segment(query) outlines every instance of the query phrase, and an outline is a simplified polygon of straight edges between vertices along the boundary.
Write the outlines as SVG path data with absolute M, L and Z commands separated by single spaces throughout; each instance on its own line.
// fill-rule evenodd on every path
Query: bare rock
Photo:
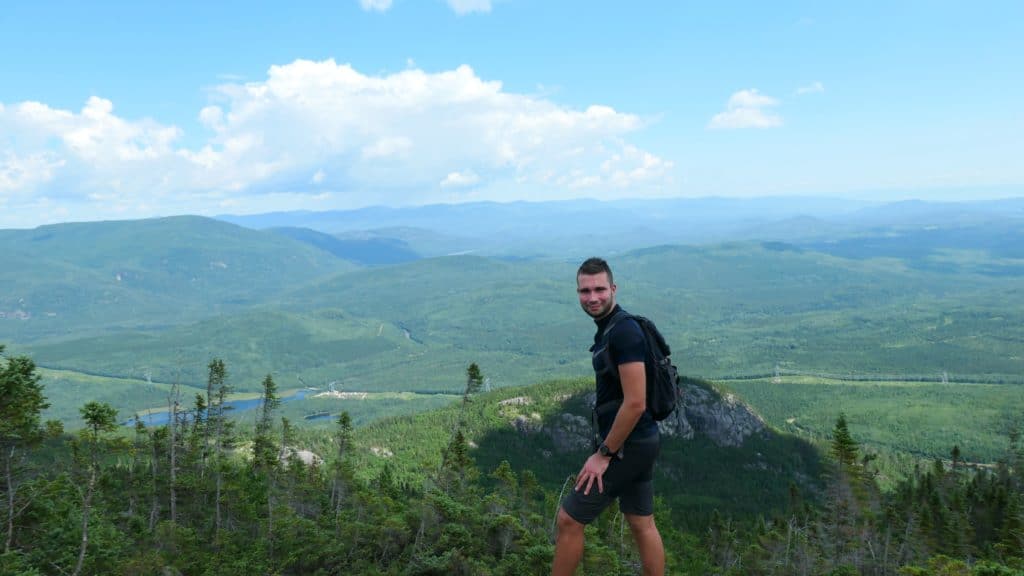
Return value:
M 707 436 L 715 445 L 734 447 L 742 445 L 745 439 L 755 434 L 765 435 L 768 430 L 763 419 L 733 394 L 721 395 L 714 391 L 695 385 L 689 385 L 684 389 L 685 407 L 685 419 L 693 432 Z
M 283 463 L 287 463 L 292 457 L 296 458 L 306 466 L 318 466 L 323 463 L 323 459 L 318 455 L 308 450 L 297 450 L 290 447 L 286 447 L 281 451 L 280 460 Z
M 520 434 L 530 434 L 538 432 L 544 427 L 539 416 L 535 418 L 533 416 L 517 415 L 512 421 L 512 425 Z
M 546 430 L 552 441 L 557 452 L 562 453 L 591 449 L 592 426 L 589 420 L 581 416 L 562 412 Z

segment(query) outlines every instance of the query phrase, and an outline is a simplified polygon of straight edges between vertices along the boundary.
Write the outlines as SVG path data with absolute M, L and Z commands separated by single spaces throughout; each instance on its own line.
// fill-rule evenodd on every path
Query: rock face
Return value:
M 551 438 L 557 451 L 561 453 L 583 450 L 588 450 L 592 448 L 592 426 L 589 420 L 581 416 L 562 412 L 552 425 L 545 427 L 545 431 Z
M 539 414 L 531 414 L 530 416 L 522 415 L 516 415 L 511 424 L 521 433 L 531 433 L 540 431 L 543 427 L 543 425 Z
M 287 464 L 289 460 L 293 455 L 295 457 L 306 466 L 318 466 L 322 464 L 323 460 L 320 456 L 308 450 L 303 449 L 297 450 L 290 447 L 286 447 L 281 451 L 280 458 L 281 464 Z
M 663 437 L 677 437 L 689 440 L 701 434 L 720 447 L 737 447 L 754 434 L 765 435 L 767 430 L 764 420 L 732 394 L 720 394 L 713 389 L 687 382 L 684 386 L 684 406 L 658 425 Z M 592 449 L 592 426 L 589 418 L 572 413 L 561 413 L 545 425 L 537 413 L 526 415 L 506 413 L 511 425 L 520 433 L 526 435 L 544 433 L 550 437 L 557 453 Z M 516 398 L 516 402 L 502 401 L 503 408 L 522 404 Z M 584 400 L 587 405 L 593 405 L 594 394 L 590 392 Z
M 694 384 L 686 384 L 684 388 L 684 410 L 661 423 L 664 432 L 673 435 L 664 428 L 675 428 L 675 434 L 687 439 L 699 434 L 707 437 L 718 446 L 738 447 L 748 438 L 754 434 L 765 435 L 767 430 L 764 420 L 733 394 L 721 394 Z

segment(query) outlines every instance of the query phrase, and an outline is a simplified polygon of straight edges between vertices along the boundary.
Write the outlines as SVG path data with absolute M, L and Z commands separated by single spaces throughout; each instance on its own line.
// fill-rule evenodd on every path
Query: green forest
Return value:
M 0 574 L 50 575 L 151 574 L 545 574 L 551 565 L 554 519 L 560 497 L 590 449 L 584 437 L 594 381 L 586 352 L 594 326 L 578 309 L 572 289 L 577 248 L 589 246 L 589 236 L 534 236 L 532 257 L 489 238 L 479 253 L 465 237 L 457 255 L 438 247 L 440 230 L 375 231 L 373 250 L 354 256 L 352 238 L 300 229 L 254 230 L 203 217 L 174 217 L 142 221 L 64 224 L 0 232 L 0 416 L 2 549 Z M 704 433 L 688 438 L 665 431 L 656 473 L 656 514 L 672 574 L 1023 575 L 1024 381 L 1021 228 L 1019 219 L 932 221 L 881 214 L 828 235 L 786 226 L 785 240 L 737 234 L 705 244 L 628 247 L 612 253 L 622 306 L 656 320 L 691 391 L 748 410 L 766 426 L 737 445 L 721 445 Z M 583 574 L 637 574 L 640 566 L 622 516 L 612 509 L 588 529 Z
M 219 358 L 208 362 L 206 389 L 190 398 L 177 394 L 168 425 L 121 427 L 117 411 L 105 402 L 87 401 L 79 408 L 84 427 L 69 434 L 59 421 L 41 418 L 48 399 L 37 368 L 29 357 L 7 355 L 0 369 L 0 446 L 3 450 L 3 540 L 0 573 L 21 575 L 94 574 L 545 574 L 552 558 L 552 520 L 563 485 L 558 476 L 571 475 L 586 449 L 536 465 L 537 443 L 497 424 L 526 409 L 542 423 L 583 408 L 587 381 L 563 381 L 484 393 L 482 372 L 474 363 L 466 369 L 462 398 L 440 410 L 388 419 L 357 429 L 346 411 L 335 419 L 328 434 L 300 428 L 280 414 L 281 398 L 272 375 L 262 379 L 259 406 L 249 428 L 227 417 L 225 400 L 231 392 L 231 369 Z M 1019 427 L 1009 432 L 1005 451 L 993 466 L 973 466 L 962 461 L 959 447 L 951 447 L 948 458 L 919 465 L 885 492 L 879 488 L 874 455 L 862 449 L 844 414 L 838 414 L 823 452 L 791 435 L 775 431 L 763 439 L 731 450 L 668 438 L 656 481 L 661 487 L 655 513 L 667 548 L 668 574 L 787 574 L 1024 575 L 1024 448 Z M 637 574 L 638 560 L 619 513 L 611 509 L 589 528 L 582 574 Z

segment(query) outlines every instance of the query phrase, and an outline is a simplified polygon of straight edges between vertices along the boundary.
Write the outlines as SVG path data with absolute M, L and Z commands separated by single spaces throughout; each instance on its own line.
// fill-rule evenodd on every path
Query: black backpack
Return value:
M 646 380 L 646 409 L 655 421 L 661 421 L 668 417 L 677 407 L 682 394 L 679 384 L 678 370 L 672 363 L 670 358 L 671 350 L 663 336 L 651 320 L 643 316 L 633 315 L 623 311 L 616 314 L 605 329 L 602 335 L 605 345 L 604 353 L 609 354 L 607 347 L 608 335 L 616 323 L 627 318 L 633 318 L 638 324 L 644 333 L 646 349 L 645 356 Z M 606 365 L 611 364 L 609 356 Z

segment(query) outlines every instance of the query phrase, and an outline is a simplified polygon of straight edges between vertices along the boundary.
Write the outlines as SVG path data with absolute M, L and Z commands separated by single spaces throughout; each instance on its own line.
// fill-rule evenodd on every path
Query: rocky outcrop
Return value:
M 736 447 L 742 445 L 746 439 L 754 435 L 764 435 L 768 432 L 764 420 L 733 394 L 722 394 L 709 385 L 687 382 L 684 386 L 684 399 L 683 408 L 658 424 L 663 437 L 676 437 L 689 440 L 699 435 L 722 447 Z M 561 453 L 592 449 L 592 427 L 589 417 L 563 412 L 545 424 L 538 413 L 526 415 L 511 413 L 510 408 L 527 404 L 518 398 L 500 402 L 511 425 L 520 433 L 526 435 L 543 433 L 549 436 L 557 452 Z M 592 405 L 595 394 L 591 393 L 584 398 L 585 405 Z
M 684 411 L 674 424 L 671 417 L 662 425 L 676 424 L 676 434 L 686 438 L 692 438 L 696 433 L 705 436 L 718 446 L 740 446 L 749 437 L 756 434 L 763 435 L 768 432 L 764 420 L 733 394 L 719 394 L 716 390 L 693 384 L 687 384 L 684 388 Z
M 539 414 L 531 414 L 530 416 L 522 415 L 517 415 L 512 421 L 513 427 L 519 432 L 525 434 L 537 432 L 543 429 L 543 424 Z
M 303 464 L 307 466 L 318 466 L 323 463 L 323 459 L 318 455 L 309 450 L 301 449 L 296 449 L 289 447 L 285 447 L 281 452 L 279 457 L 282 464 L 286 464 L 294 457 Z
M 591 433 L 592 427 L 589 419 L 573 414 L 561 413 L 550 426 L 545 426 L 544 430 L 551 438 L 556 450 L 561 453 L 592 449 Z

